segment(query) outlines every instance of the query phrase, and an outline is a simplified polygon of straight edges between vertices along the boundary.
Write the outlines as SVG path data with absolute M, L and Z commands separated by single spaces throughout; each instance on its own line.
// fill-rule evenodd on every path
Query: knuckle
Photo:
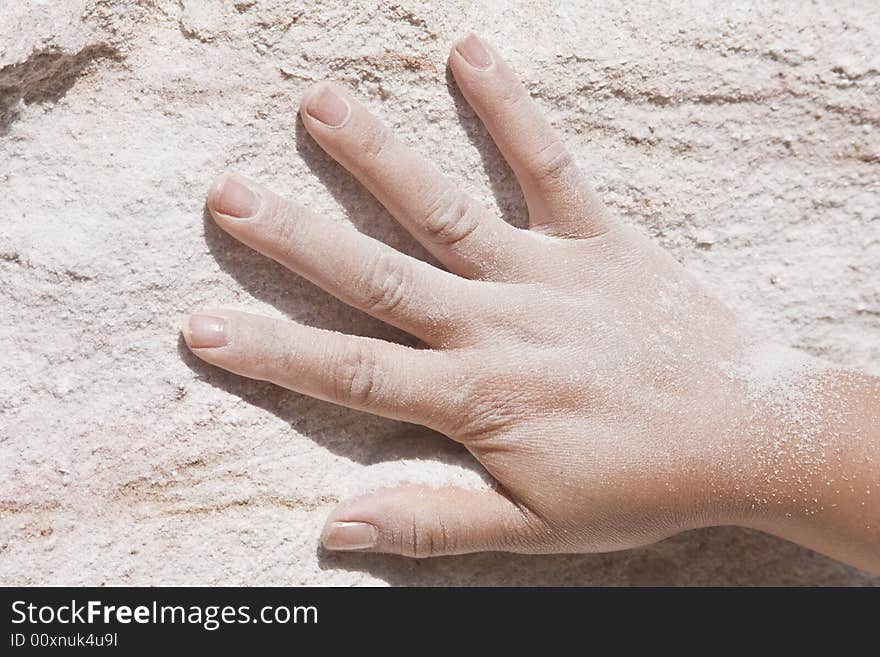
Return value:
M 365 406 L 370 404 L 376 397 L 380 381 L 378 377 L 376 356 L 373 350 L 361 345 L 353 345 L 344 349 L 337 358 L 332 393 L 332 398 L 338 401 L 349 402 Z
M 389 129 L 377 121 L 372 121 L 360 133 L 359 144 L 360 152 L 369 160 L 376 160 L 380 159 L 385 151 L 391 143 L 393 138 Z
M 449 190 L 437 196 L 430 205 L 422 223 L 424 230 L 433 241 L 447 246 L 451 246 L 464 240 L 476 230 L 481 220 L 480 212 L 470 200 L 462 193 L 457 190 Z
M 397 551 L 402 555 L 414 558 L 427 558 L 440 555 L 449 554 L 454 548 L 452 538 L 444 522 L 439 517 L 430 520 L 418 518 L 414 515 L 411 519 L 409 525 L 401 527 L 400 531 L 394 533 Z
M 520 503 L 511 500 L 514 504 L 517 514 L 517 522 L 512 522 L 506 531 L 503 541 L 509 547 L 527 547 L 531 551 L 540 552 L 554 545 L 558 540 L 544 518 Z
M 520 389 L 516 383 L 512 386 L 490 381 L 480 381 L 464 388 L 464 393 L 468 396 L 463 402 L 449 434 L 462 442 L 473 442 L 477 440 L 490 437 L 510 428 L 520 419 L 520 409 L 524 400 L 509 391 Z
M 558 140 L 554 140 L 537 151 L 529 163 L 529 168 L 531 176 L 540 183 L 548 186 L 561 185 L 567 180 L 574 168 L 574 159 L 562 142 Z
M 363 309 L 368 312 L 385 314 L 394 312 L 400 305 L 406 297 L 411 287 L 411 279 L 412 273 L 390 254 L 382 252 L 372 260 L 370 266 L 364 268 L 357 284 L 363 300 Z

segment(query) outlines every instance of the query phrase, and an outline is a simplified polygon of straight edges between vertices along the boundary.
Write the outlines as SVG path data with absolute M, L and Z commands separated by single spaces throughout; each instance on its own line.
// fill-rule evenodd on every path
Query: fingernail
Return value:
M 210 203 L 216 212 L 236 218 L 243 219 L 249 218 L 255 215 L 259 209 L 260 203 L 259 197 L 248 187 L 246 183 L 236 176 L 223 176 L 215 185 L 215 190 L 211 193 Z
M 371 524 L 359 522 L 334 522 L 329 525 L 325 531 L 322 541 L 325 548 L 332 550 L 361 550 L 375 547 L 378 542 L 378 528 Z
M 492 63 L 492 59 L 490 54 L 479 38 L 475 34 L 470 34 L 456 44 L 456 48 L 460 55 L 472 66 L 478 69 L 483 70 L 487 69 Z
M 184 337 L 189 347 L 194 348 L 213 348 L 225 346 L 228 342 L 228 321 L 224 318 L 207 315 L 196 314 L 189 317 L 184 333 Z
M 349 107 L 346 101 L 334 92 L 329 86 L 324 86 L 315 97 L 310 100 L 307 106 L 307 113 L 312 117 L 330 127 L 341 127 L 346 121 L 349 115 Z

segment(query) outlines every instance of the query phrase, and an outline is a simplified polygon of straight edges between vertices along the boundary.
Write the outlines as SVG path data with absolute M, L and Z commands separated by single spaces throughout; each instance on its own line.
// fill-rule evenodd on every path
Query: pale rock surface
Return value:
M 522 201 L 510 173 L 444 70 L 451 41 L 471 28 L 494 40 L 560 129 L 606 200 L 621 216 L 652 234 L 760 328 L 814 354 L 880 375 L 880 4 L 871 0 L 827 3 L 651 2 L 367 2 L 255 0 L 0 0 L 0 363 L 0 584 L 877 584 L 880 580 L 777 539 L 733 528 L 694 532 L 642 550 L 610 555 L 533 557 L 492 554 L 419 561 L 384 556 L 327 554 L 317 547 L 322 520 L 338 499 L 365 488 L 402 479 L 480 484 L 481 475 L 463 450 L 417 427 L 386 421 L 231 376 L 198 362 L 182 346 L 176 330 L 182 314 L 205 305 L 231 304 L 350 332 L 403 339 L 223 235 L 203 215 L 204 194 L 213 176 L 229 167 L 411 253 L 423 254 L 365 191 L 319 150 L 295 119 L 298 98 L 310 82 L 331 78 L 351 88 L 408 140 L 515 223 L 523 220 Z

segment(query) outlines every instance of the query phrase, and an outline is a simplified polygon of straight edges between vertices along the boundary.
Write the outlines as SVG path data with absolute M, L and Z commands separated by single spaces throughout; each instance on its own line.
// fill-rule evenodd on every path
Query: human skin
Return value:
M 486 210 L 399 140 L 346 91 L 326 82 L 312 87 L 302 99 L 300 117 L 313 138 L 367 187 L 446 269 L 406 256 L 340 222 L 314 214 L 241 175 L 224 174 L 212 186 L 206 204 L 220 228 L 354 306 L 419 338 L 422 348 L 338 333 L 227 309 L 207 309 L 187 318 L 182 332 L 191 350 L 203 360 L 234 372 L 357 409 L 430 427 L 465 445 L 498 483 L 489 490 L 409 485 L 383 489 L 342 503 L 329 517 L 321 539 L 328 549 L 385 552 L 421 557 L 491 550 L 530 553 L 611 551 L 645 545 L 685 530 L 714 525 L 741 525 L 776 534 L 868 570 L 880 570 L 880 380 L 825 364 L 782 347 L 759 344 L 744 326 L 659 246 L 613 217 L 601 203 L 560 140 L 496 50 L 473 34 L 453 46 L 448 64 L 461 91 L 483 121 L 519 181 L 529 212 L 529 230 L 515 228 Z

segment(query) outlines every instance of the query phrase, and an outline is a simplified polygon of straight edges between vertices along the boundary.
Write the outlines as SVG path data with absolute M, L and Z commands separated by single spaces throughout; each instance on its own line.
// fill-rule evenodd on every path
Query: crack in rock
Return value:
M 105 43 L 94 43 L 86 46 L 75 52 L 66 52 L 56 46 L 52 46 L 32 52 L 27 59 L 0 68 L 0 135 L 4 134 L 17 118 L 22 104 L 57 102 L 69 91 L 87 68 L 96 61 L 107 58 L 118 59 L 120 55 L 116 49 Z

